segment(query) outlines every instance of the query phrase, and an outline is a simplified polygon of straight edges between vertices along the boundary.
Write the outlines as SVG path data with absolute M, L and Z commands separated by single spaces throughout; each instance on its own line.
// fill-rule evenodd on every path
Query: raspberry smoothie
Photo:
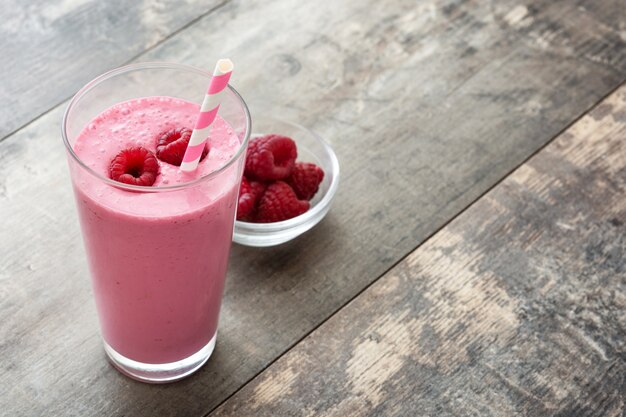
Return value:
M 164 364 L 182 360 L 206 347 L 215 337 L 231 241 L 241 168 L 234 163 L 212 179 L 198 181 L 198 185 L 168 191 L 161 188 L 191 182 L 223 167 L 241 147 L 241 142 L 228 123 L 218 116 L 211 131 L 209 152 L 193 173 L 182 173 L 178 167 L 159 159 L 156 179 L 149 189 L 157 192 L 134 192 L 114 187 L 85 170 L 72 172 L 78 210 L 91 271 L 94 291 L 104 340 L 115 351 L 128 359 L 147 364 Z M 147 97 L 117 104 L 94 118 L 79 134 L 73 146 L 74 152 L 91 169 L 102 176 L 109 177 L 111 160 L 123 150 L 140 146 L 156 154 L 157 140 L 164 131 L 193 126 L 200 106 L 183 100 L 166 97 Z

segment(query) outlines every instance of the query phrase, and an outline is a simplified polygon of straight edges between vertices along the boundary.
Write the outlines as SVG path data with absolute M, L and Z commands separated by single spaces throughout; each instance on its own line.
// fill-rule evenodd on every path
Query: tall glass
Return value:
M 250 116 L 244 101 L 231 86 L 225 91 L 219 114 L 232 128 L 240 143 L 239 149 L 220 169 L 184 184 L 153 187 L 140 187 L 116 182 L 91 169 L 89 164 L 79 158 L 74 150 L 74 144 L 81 131 L 100 113 L 118 103 L 143 97 L 166 96 L 201 103 L 212 74 L 189 66 L 165 63 L 142 63 L 119 68 L 97 78 L 81 89 L 71 101 L 63 118 L 62 133 L 67 152 L 72 182 L 89 265 L 105 350 L 112 363 L 125 375 L 147 382 L 168 382 L 182 378 L 194 372 L 206 362 L 214 349 L 220 307 L 232 238 L 238 193 L 250 131 Z

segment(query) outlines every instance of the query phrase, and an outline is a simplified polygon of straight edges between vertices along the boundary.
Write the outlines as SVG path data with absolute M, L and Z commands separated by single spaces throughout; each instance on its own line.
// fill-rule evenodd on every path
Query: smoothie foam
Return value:
M 94 291 L 104 339 L 118 353 L 135 361 L 154 364 L 175 362 L 188 357 L 207 345 L 216 332 L 220 305 L 232 236 L 239 177 L 236 163 L 214 178 L 201 181 L 197 185 L 172 191 L 137 193 L 114 187 L 84 170 L 74 176 L 77 205 L 92 274 Z M 147 97 L 118 104 L 100 114 L 85 127 L 74 143 L 74 151 L 85 164 L 100 175 L 107 177 L 110 160 L 121 150 L 141 145 L 154 153 L 160 133 L 173 128 L 184 127 L 193 128 L 200 106 L 183 100 L 166 97 Z M 222 168 L 240 148 L 241 142 L 228 123 L 218 116 L 211 131 L 209 154 L 192 174 L 180 172 L 178 167 L 160 161 L 160 174 L 152 188 L 187 183 Z

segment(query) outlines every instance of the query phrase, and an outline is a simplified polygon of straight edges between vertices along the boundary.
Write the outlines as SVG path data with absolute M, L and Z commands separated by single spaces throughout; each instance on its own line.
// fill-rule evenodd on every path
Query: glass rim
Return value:
M 67 122 L 71 111 L 79 100 L 92 89 L 103 82 L 115 76 L 136 70 L 147 69 L 168 69 L 188 71 L 207 76 L 210 80 L 212 73 L 190 65 L 155 61 L 130 64 L 113 69 L 98 76 L 83 86 L 72 98 L 67 106 L 62 119 L 61 131 L 64 144 L 68 153 L 79 165 L 83 169 L 100 180 L 114 187 L 137 192 L 143 192 L 147 193 L 185 189 L 216 177 L 232 165 L 242 156 L 251 135 L 251 117 L 247 105 L 239 93 L 229 83 L 227 87 L 242 106 L 245 116 L 245 134 L 238 150 L 227 162 L 218 169 L 191 181 L 179 184 L 164 186 L 141 186 L 128 184 L 115 181 L 100 174 L 85 164 L 78 156 L 70 144 L 67 132 Z

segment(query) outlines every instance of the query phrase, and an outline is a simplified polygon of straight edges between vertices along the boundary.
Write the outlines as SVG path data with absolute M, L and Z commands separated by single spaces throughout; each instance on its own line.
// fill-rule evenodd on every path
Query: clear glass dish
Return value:
M 309 230 L 322 220 L 329 210 L 337 190 L 339 181 L 339 164 L 333 149 L 316 133 L 298 124 L 284 120 L 256 117 L 254 124 L 254 131 L 252 138 L 272 133 L 289 136 L 296 142 L 298 149 L 298 162 L 313 162 L 324 170 L 325 175 L 317 193 L 311 201 L 311 208 L 305 213 L 294 218 L 279 222 L 269 223 L 255 223 L 240 221 L 235 221 L 233 241 L 242 245 L 256 247 L 267 247 L 281 244 L 293 239 Z

